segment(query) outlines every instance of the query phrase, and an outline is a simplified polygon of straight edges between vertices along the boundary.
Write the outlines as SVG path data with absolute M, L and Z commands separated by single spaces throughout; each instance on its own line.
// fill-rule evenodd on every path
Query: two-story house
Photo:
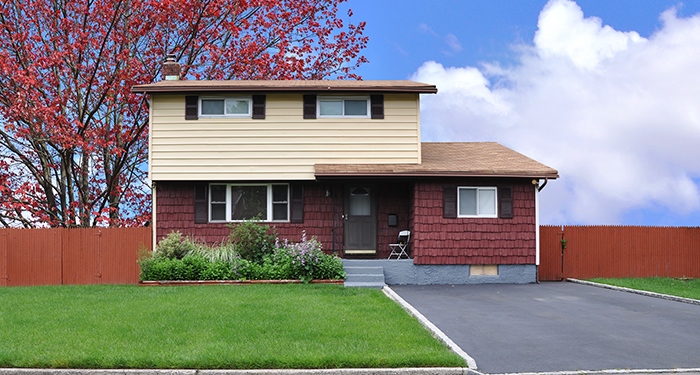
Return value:
M 229 223 L 257 217 L 276 227 L 281 237 L 297 240 L 303 230 L 322 241 L 324 250 L 348 258 L 386 258 L 400 230 L 410 230 L 409 263 L 423 274 L 448 270 L 470 276 L 490 275 L 495 282 L 535 282 L 538 259 L 538 191 L 546 180 L 557 178 L 559 172 L 497 143 L 421 143 L 419 95 L 437 93 L 435 85 L 404 81 L 189 81 L 175 79 L 133 87 L 132 91 L 150 95 L 149 172 L 154 187 L 153 202 L 154 236 L 159 240 L 174 230 L 212 242 L 220 242 L 230 234 Z

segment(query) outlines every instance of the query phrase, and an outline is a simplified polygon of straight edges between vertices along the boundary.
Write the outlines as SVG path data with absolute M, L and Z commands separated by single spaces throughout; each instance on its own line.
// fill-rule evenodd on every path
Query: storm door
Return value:
M 344 246 L 346 254 L 376 254 L 377 223 L 376 214 L 376 200 L 374 186 L 350 186 L 346 188 L 344 216 L 344 233 L 345 241 Z

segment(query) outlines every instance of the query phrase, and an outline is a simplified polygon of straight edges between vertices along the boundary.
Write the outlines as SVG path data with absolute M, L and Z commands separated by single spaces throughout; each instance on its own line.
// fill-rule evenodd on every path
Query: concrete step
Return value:
M 350 261 L 344 260 L 344 268 L 346 272 L 345 287 L 361 287 L 378 288 L 380 289 L 386 285 L 385 282 L 383 267 L 362 261 Z
M 348 282 L 372 282 L 384 284 L 385 280 L 384 275 L 368 274 L 347 274 L 345 281 Z
M 382 289 L 382 288 L 387 285 L 382 282 L 383 283 L 369 282 L 350 282 L 346 281 L 344 284 L 345 287 L 360 287 L 367 288 Z

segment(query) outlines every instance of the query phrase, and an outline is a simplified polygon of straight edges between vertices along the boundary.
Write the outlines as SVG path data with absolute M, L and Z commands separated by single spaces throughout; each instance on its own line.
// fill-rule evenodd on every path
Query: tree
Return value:
M 0 6 L 0 197 L 0 226 L 47 226 L 141 225 L 150 219 L 150 188 L 147 183 L 148 99 L 130 92 L 132 85 L 155 82 L 159 78 L 166 53 L 175 53 L 185 76 L 198 79 L 361 79 L 351 71 L 367 60 L 360 53 L 367 43 L 367 37 L 363 36 L 364 22 L 354 25 L 337 17 L 339 0 L 5 0 Z

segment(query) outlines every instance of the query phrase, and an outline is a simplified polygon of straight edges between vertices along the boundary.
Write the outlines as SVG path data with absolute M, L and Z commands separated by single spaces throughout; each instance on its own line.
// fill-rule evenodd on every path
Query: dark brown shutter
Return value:
M 316 95 L 304 95 L 303 98 L 304 103 L 303 112 L 303 119 L 316 119 Z
M 253 101 L 252 116 L 253 119 L 265 119 L 265 113 L 266 95 L 253 95 L 252 98 Z
M 371 95 L 371 119 L 384 119 L 384 95 Z
M 186 96 L 186 100 L 185 119 L 188 120 L 197 120 L 198 118 L 198 96 Z
M 454 185 L 443 186 L 443 218 L 457 218 L 457 187 Z
M 509 219 L 513 217 L 513 201 L 512 186 L 498 186 L 499 206 L 499 218 Z
M 302 183 L 291 183 L 290 186 L 290 193 L 291 197 L 290 202 L 290 213 L 291 219 L 289 220 L 293 223 L 303 223 L 304 219 L 303 215 L 304 197 L 304 191 Z
M 196 183 L 194 189 L 194 222 L 199 224 L 208 222 L 208 184 L 204 183 Z

